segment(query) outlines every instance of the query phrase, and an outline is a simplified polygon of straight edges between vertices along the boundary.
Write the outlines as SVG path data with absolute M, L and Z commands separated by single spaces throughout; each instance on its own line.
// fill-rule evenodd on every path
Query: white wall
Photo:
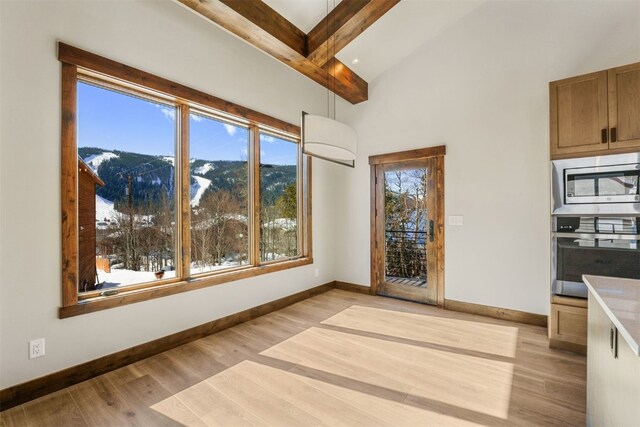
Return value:
M 367 160 L 370 155 L 446 144 L 445 173 L 445 215 L 464 215 L 464 227 L 445 226 L 445 298 L 546 314 L 549 310 L 550 241 L 548 117 L 548 82 L 554 80 L 625 64 L 640 61 L 640 1 L 501 1 L 485 3 L 370 84 L 370 100 L 354 108 L 345 108 L 344 117 L 357 129 L 359 140 L 359 152 L 356 169 L 340 171 L 344 191 L 339 213 L 336 279 L 369 286 L 369 168 Z
M 549 230 L 547 83 L 551 80 L 640 60 L 640 4 L 636 2 L 492 2 L 484 5 L 370 84 L 370 100 L 354 108 L 340 103 L 339 119 L 347 118 L 358 130 L 361 146 L 356 170 L 314 161 L 313 205 L 314 265 L 63 320 L 56 318 L 60 300 L 59 128 L 60 68 L 54 53 L 57 39 L 297 124 L 300 111 L 325 112 L 325 91 L 319 86 L 170 1 L 123 2 L 9 2 L 0 0 L 0 389 L 224 316 L 335 279 L 369 285 L 369 155 L 446 143 L 446 214 L 465 215 L 464 228 L 446 227 L 446 298 L 542 313 L 548 312 Z M 41 337 L 47 338 L 47 356 L 32 360 L 27 359 L 27 341 Z
M 67 319 L 58 320 L 57 311 L 61 301 L 60 268 L 60 65 L 56 58 L 56 44 L 59 40 L 291 122 L 298 123 L 301 110 L 324 112 L 326 99 L 324 89 L 175 3 L 167 1 L 130 2 L 83 2 L 14 2 L 0 1 L 1 19 L 1 152 L 0 191 L 1 195 L 0 322 L 0 389 L 163 336 L 333 280 L 332 210 L 329 202 L 332 176 L 339 167 L 314 161 L 313 204 L 314 264 L 286 271 Z M 28 340 L 46 337 L 46 357 L 28 360 Z M 314 276 L 315 268 L 321 269 L 319 277 Z

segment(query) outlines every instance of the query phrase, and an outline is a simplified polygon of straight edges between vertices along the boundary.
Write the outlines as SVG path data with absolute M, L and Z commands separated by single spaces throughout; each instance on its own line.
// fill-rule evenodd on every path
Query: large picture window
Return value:
M 310 242 L 310 196 L 309 192 L 310 160 L 301 154 L 299 127 L 60 43 L 59 58 L 62 63 L 62 196 L 63 302 L 59 316 L 65 317 L 185 291 L 311 263 Z

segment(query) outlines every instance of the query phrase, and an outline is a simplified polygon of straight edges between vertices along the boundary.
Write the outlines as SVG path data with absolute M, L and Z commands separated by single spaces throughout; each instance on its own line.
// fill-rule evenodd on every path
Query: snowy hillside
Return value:
M 211 184 L 211 180 L 198 176 L 192 175 L 196 182 L 191 185 L 190 193 L 191 199 L 191 206 L 194 207 L 199 205 L 202 196 L 206 190 Z
M 109 220 L 113 218 L 116 212 L 114 208 L 114 202 L 108 200 L 103 198 L 96 194 L 96 220 L 99 221 Z
M 194 169 L 194 173 L 200 175 L 204 175 L 210 171 L 214 170 L 215 169 L 214 165 L 210 163 L 206 163 L 205 165 L 198 167 Z
M 110 159 L 119 158 L 119 155 L 111 152 L 105 152 L 95 155 L 91 155 L 83 159 L 85 163 L 91 167 L 96 174 L 101 163 Z

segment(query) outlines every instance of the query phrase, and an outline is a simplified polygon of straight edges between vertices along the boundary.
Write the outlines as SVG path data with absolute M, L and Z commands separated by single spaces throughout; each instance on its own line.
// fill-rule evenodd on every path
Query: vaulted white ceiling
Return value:
M 335 56 L 369 83 L 385 71 L 401 61 L 422 45 L 435 38 L 483 4 L 486 0 L 402 0 Z M 263 0 L 271 7 L 307 34 L 340 0 Z M 353 63 L 353 59 L 358 59 L 358 63 Z

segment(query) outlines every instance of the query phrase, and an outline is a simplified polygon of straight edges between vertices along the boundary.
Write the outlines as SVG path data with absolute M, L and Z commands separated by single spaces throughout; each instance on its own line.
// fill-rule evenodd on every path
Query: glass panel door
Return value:
M 376 184 L 377 202 L 376 215 L 379 219 L 376 223 L 379 230 L 379 241 L 377 245 L 380 263 L 377 278 L 377 290 L 379 294 L 415 301 L 436 304 L 438 284 L 437 257 L 437 212 L 435 176 L 436 158 L 385 165 L 378 166 Z

